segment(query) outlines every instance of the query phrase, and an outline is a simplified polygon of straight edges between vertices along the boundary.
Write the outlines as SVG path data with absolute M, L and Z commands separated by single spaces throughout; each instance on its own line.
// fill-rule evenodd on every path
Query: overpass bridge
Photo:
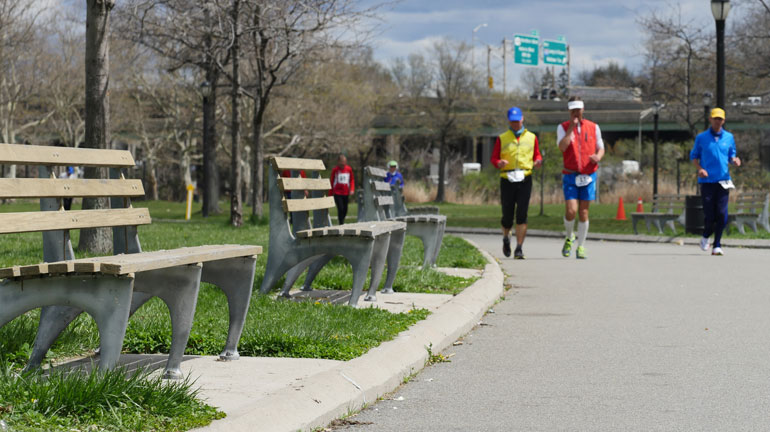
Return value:
M 495 139 L 507 126 L 504 115 L 509 106 L 519 106 L 523 111 L 527 129 L 539 135 L 544 146 L 555 139 L 555 129 L 558 124 L 568 119 L 566 101 L 546 100 L 503 101 L 498 99 L 479 99 L 475 106 L 461 111 L 460 116 L 483 119 L 494 119 L 485 124 L 484 120 L 479 121 L 479 126 L 470 130 L 459 144 L 468 159 L 484 164 L 488 162 Z M 640 121 L 640 112 L 652 106 L 652 102 L 626 101 L 586 101 L 585 117 L 600 125 L 604 141 L 612 146 L 620 139 L 636 138 L 640 134 L 647 140 L 651 140 L 654 127 L 652 114 Z M 384 149 L 389 157 L 398 158 L 401 145 L 428 145 L 432 136 L 426 124 L 421 124 L 419 113 L 402 112 L 398 115 L 382 116 L 375 119 L 373 126 L 374 135 L 384 142 Z M 733 131 L 767 131 L 770 137 L 770 107 L 765 106 L 753 107 L 728 107 L 726 129 Z M 678 119 L 683 117 L 684 106 L 672 105 L 660 111 L 658 128 L 661 141 L 686 141 L 692 139 L 688 125 Z M 696 132 L 705 130 L 704 107 L 691 110 L 691 118 L 695 120 Z M 770 142 L 764 142 L 763 146 L 770 147 Z M 762 153 L 770 155 L 770 150 Z

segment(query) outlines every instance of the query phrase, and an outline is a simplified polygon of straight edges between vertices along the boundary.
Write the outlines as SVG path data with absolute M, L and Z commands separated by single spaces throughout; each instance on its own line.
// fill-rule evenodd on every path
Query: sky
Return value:
M 684 17 L 714 29 L 714 23 L 708 0 L 648 0 L 643 2 L 624 0 L 587 0 L 577 1 L 553 0 L 509 1 L 489 0 L 403 0 L 382 8 L 380 28 L 372 43 L 375 59 L 389 65 L 396 57 L 406 57 L 411 53 L 426 52 L 435 40 L 446 37 L 471 44 L 473 28 L 481 24 L 488 24 L 476 32 L 474 57 L 477 71 L 486 68 L 487 45 L 493 45 L 500 56 L 503 37 L 512 40 L 514 34 L 528 34 L 533 30 L 538 30 L 541 39 L 555 39 L 559 36 L 565 36 L 571 51 L 571 73 L 574 80 L 580 70 L 589 70 L 613 61 L 637 72 L 643 63 L 643 35 L 637 22 L 638 18 L 654 11 L 667 13 L 680 8 Z M 507 57 L 507 88 L 516 87 L 522 73 L 528 66 L 514 65 L 511 51 Z M 502 60 L 493 54 L 491 61 L 496 89 L 502 87 Z

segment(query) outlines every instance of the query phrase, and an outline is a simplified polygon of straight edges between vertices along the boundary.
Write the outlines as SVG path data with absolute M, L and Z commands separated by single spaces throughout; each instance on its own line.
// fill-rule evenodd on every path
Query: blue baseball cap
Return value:
M 508 110 L 507 115 L 509 121 L 521 121 L 523 117 L 523 115 L 521 109 L 517 107 L 513 107 Z

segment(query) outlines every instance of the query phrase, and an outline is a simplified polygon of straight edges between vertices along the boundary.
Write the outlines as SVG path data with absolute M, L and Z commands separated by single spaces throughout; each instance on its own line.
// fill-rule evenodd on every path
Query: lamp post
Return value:
M 214 110 L 211 101 L 212 87 L 209 81 L 205 80 L 200 85 L 200 89 L 202 96 L 203 126 L 202 134 L 204 163 L 203 178 L 204 200 L 202 210 L 202 215 L 207 218 L 209 211 L 208 205 L 210 197 L 209 182 L 211 173 L 208 172 L 208 168 L 213 157 L 212 153 L 210 149 L 214 134 L 212 128 L 214 120 Z
M 725 51 L 724 44 L 725 22 L 730 10 L 730 4 L 729 0 L 711 0 L 711 7 L 712 13 L 716 22 L 717 50 L 717 95 L 716 106 L 723 109 L 726 109 L 725 100 Z
M 656 196 L 658 193 L 658 149 L 659 145 L 658 134 L 659 112 L 665 105 L 655 100 L 654 105 L 654 133 L 653 137 L 654 141 L 653 170 L 653 196 Z
M 704 129 L 709 129 L 710 106 L 712 101 L 713 95 L 712 93 L 707 91 L 703 93 L 704 115 Z
M 475 37 L 476 33 L 479 29 L 483 27 L 487 27 L 487 23 L 483 23 L 475 27 L 472 31 L 472 43 L 471 50 L 472 60 L 471 58 L 472 66 L 472 77 L 475 81 L 475 53 L 474 55 L 475 49 Z

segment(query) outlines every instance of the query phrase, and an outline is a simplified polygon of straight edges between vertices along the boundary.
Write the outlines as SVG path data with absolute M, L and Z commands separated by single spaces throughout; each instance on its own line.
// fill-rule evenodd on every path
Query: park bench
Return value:
M 648 233 L 652 223 L 656 226 L 660 234 L 663 234 L 663 225 L 669 226 L 672 231 L 676 232 L 675 221 L 684 227 L 685 221 L 685 199 L 684 195 L 664 195 L 660 194 L 654 196 L 652 206 L 652 212 L 637 212 L 631 213 L 634 233 L 638 235 L 637 224 L 640 220 L 644 220 Z
M 758 225 L 761 225 L 766 231 L 770 231 L 770 221 L 768 220 L 770 203 L 770 193 L 762 192 L 742 192 L 737 195 L 735 207 L 737 212 L 728 214 L 729 225 L 735 225 L 741 234 L 745 234 L 744 225 L 748 224 L 756 234 L 758 231 Z
M 394 203 L 392 210 L 395 216 L 403 216 L 421 214 L 439 214 L 439 208 L 436 206 L 416 206 L 406 207 L 402 188 L 392 184 L 392 192 Z
M 0 327 L 33 308 L 42 307 L 40 322 L 28 368 L 38 367 L 55 340 L 71 321 L 84 311 L 95 319 L 100 335 L 100 369 L 112 369 L 118 362 L 129 316 L 153 296 L 161 298 L 169 308 L 172 327 L 172 341 L 163 377 L 174 379 L 182 378 L 180 366 L 192 325 L 200 282 L 208 282 L 219 286 L 227 295 L 230 321 L 226 346 L 220 357 L 227 360 L 238 359 L 237 346 L 244 325 L 252 290 L 257 255 L 263 250 L 260 246 L 210 245 L 149 252 L 142 252 L 136 227 L 152 223 L 147 208 L 132 208 L 131 199 L 145 195 L 141 181 L 126 179 L 122 170 L 134 166 L 133 156 L 128 151 L 0 144 L 0 164 L 38 165 L 38 178 L 0 178 L 0 199 L 40 199 L 40 212 L 0 213 L 0 234 L 43 232 L 43 263 L 0 268 Z M 75 259 L 68 230 L 99 227 L 113 228 L 113 255 Z M 52 170 L 53 166 L 86 166 L 110 168 L 110 179 L 57 179 Z M 109 197 L 112 209 L 104 209 L 64 211 L 63 199 L 76 197 Z
M 326 196 L 331 186 L 329 179 L 321 178 L 318 172 L 326 169 L 322 160 L 278 157 L 270 157 L 268 167 L 268 185 L 270 236 L 267 266 L 260 290 L 264 294 L 272 289 L 282 276 L 287 275 L 282 290 L 282 296 L 289 296 L 289 291 L 299 276 L 307 269 L 308 273 L 302 290 L 311 290 L 312 282 L 323 266 L 335 256 L 342 256 L 350 262 L 353 272 L 353 283 L 349 304 L 355 307 L 362 292 L 369 268 L 371 268 L 371 283 L 365 300 L 374 300 L 387 261 L 388 271 L 383 291 L 392 288 L 401 256 L 406 229 L 406 224 L 402 222 L 362 222 L 337 226 L 332 225 L 329 209 L 335 206 L 333 196 Z M 296 176 L 301 169 L 307 173 L 307 179 Z M 286 170 L 290 170 L 291 177 L 280 176 Z M 309 191 L 309 197 L 305 197 L 305 191 Z M 285 196 L 290 191 L 291 197 Z
M 435 265 L 441 245 L 446 225 L 446 216 L 435 214 L 408 214 L 397 215 L 394 194 L 401 195 L 398 185 L 391 185 L 384 181 L 387 171 L 374 167 L 365 167 L 364 171 L 361 219 L 367 221 L 396 221 L 407 222 L 407 235 L 417 236 L 422 241 L 424 252 L 423 267 L 427 268 Z

